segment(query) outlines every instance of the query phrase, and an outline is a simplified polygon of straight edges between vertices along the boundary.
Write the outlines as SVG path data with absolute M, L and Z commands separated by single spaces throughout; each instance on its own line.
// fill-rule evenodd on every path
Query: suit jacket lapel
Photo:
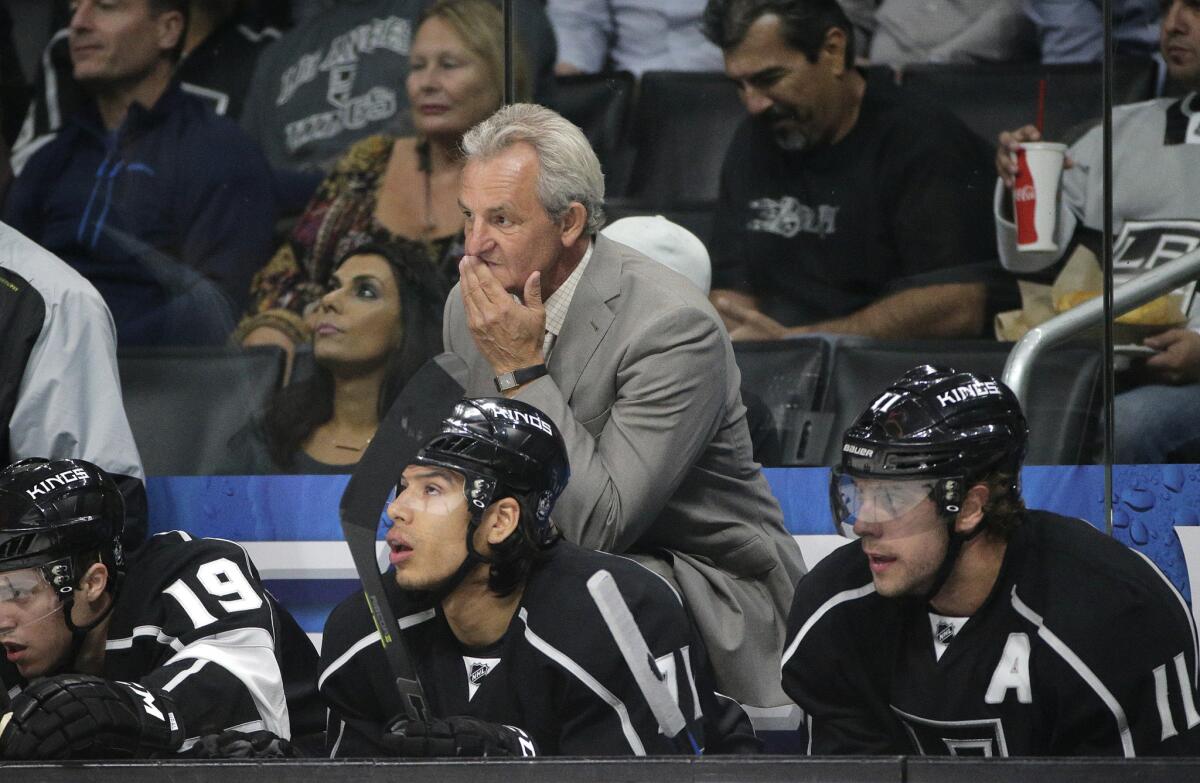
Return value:
M 557 383 L 565 399 L 569 402 L 584 370 L 616 317 L 607 303 L 620 295 L 620 267 L 621 261 L 619 249 L 605 237 L 597 236 L 592 257 L 579 282 L 569 308 L 562 332 L 557 339 L 548 364 L 550 373 Z

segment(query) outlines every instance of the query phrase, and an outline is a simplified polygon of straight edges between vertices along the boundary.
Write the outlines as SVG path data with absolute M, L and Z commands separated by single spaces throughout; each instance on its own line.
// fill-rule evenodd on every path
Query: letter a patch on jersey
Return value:
M 1025 704 L 1033 703 L 1029 669 L 1030 643 L 1028 635 L 1022 632 L 1009 633 L 1000 661 L 994 671 L 985 695 L 985 702 L 989 704 L 1001 704 L 1010 690 L 1015 690 L 1018 702 Z

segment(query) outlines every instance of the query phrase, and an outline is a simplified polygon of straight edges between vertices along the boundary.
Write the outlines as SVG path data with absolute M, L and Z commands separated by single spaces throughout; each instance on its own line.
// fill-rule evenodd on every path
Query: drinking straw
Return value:
M 1039 79 L 1038 86 L 1037 112 L 1036 117 L 1036 127 L 1040 136 L 1043 132 L 1044 122 L 1045 103 L 1046 91 L 1046 78 Z

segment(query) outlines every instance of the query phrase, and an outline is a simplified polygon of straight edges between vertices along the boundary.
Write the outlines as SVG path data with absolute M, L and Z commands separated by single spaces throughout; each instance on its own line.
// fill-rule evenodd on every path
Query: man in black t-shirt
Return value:
M 723 49 L 727 75 L 736 82 L 749 115 L 732 140 L 724 166 L 713 238 L 713 299 L 735 339 L 773 339 L 812 330 L 889 337 L 955 337 L 980 335 L 985 324 L 985 280 L 995 256 L 989 221 L 989 150 L 950 113 L 907 96 L 891 83 L 890 73 L 865 72 L 852 68 L 853 32 L 836 0 L 710 0 L 705 15 L 706 34 Z
M 970 756 L 1195 755 L 1200 751 L 1195 628 L 1185 601 L 1149 559 L 1079 520 L 1025 508 L 1020 495 L 1019 474 L 1027 440 L 1027 425 L 1014 395 L 1003 383 L 986 376 L 922 365 L 909 371 L 879 395 L 843 436 L 841 461 L 831 474 L 830 499 L 837 524 L 860 539 L 834 551 L 799 581 L 789 619 L 782 669 L 783 687 L 806 714 L 807 747 L 812 754 L 868 753 Z

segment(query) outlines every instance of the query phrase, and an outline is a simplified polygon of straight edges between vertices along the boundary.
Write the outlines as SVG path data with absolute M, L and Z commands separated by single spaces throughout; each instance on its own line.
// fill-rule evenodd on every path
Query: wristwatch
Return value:
M 498 392 L 504 392 L 517 387 L 548 374 L 547 366 L 542 363 L 498 375 L 493 379 Z

